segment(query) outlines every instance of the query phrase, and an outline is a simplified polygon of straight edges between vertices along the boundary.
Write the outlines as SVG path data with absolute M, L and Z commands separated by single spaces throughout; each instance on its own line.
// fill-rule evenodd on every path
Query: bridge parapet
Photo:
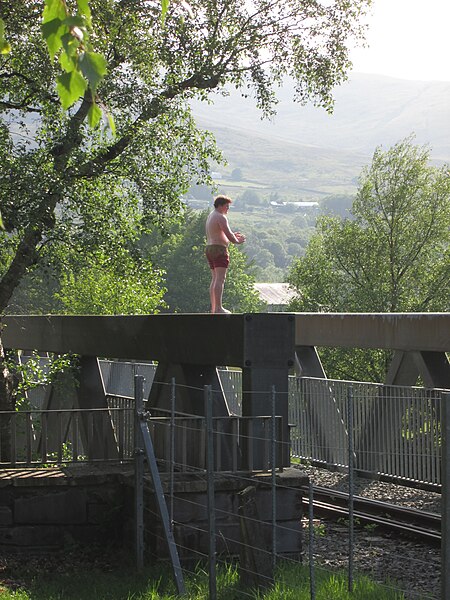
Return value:
M 80 386 L 77 393 L 79 408 L 103 408 L 104 390 L 97 357 L 157 361 L 158 365 L 148 402 L 149 406 L 158 409 L 170 410 L 170 384 L 174 378 L 178 385 L 177 410 L 192 415 L 204 415 L 204 385 L 212 387 L 213 414 L 217 417 L 229 416 L 230 413 L 217 372 L 217 366 L 241 367 L 242 371 L 242 413 L 245 418 L 272 415 L 271 387 L 276 389 L 276 415 L 282 417 L 281 466 L 289 466 L 288 376 L 295 363 L 294 340 L 295 319 L 292 314 L 262 314 L 213 315 L 205 314 L 173 314 L 138 316 L 10 316 L 3 319 L 4 329 L 2 335 L 5 347 L 43 352 L 74 353 L 81 356 Z M 254 447 L 248 450 L 253 457 L 260 455 L 258 441 L 263 435 L 253 430 Z
M 214 417 L 231 416 L 217 371 L 218 366 L 240 367 L 242 371 L 242 417 L 269 416 L 272 412 L 271 390 L 276 389 L 276 416 L 282 416 L 281 465 L 289 466 L 288 376 L 295 364 L 300 375 L 327 378 L 315 349 L 319 346 L 392 349 L 394 357 L 385 382 L 391 384 L 414 385 L 420 373 L 426 387 L 450 388 L 450 368 L 446 353 L 450 348 L 450 313 L 351 313 L 347 314 L 307 313 L 265 313 L 226 315 L 192 314 L 173 314 L 138 316 L 9 316 L 3 318 L 2 340 L 6 348 L 80 354 L 81 358 L 80 386 L 77 392 L 79 408 L 104 408 L 105 393 L 97 357 L 151 361 L 157 361 L 158 365 L 148 402 L 155 409 L 170 410 L 170 384 L 175 379 L 181 391 L 177 400 L 177 410 L 193 415 L 204 415 L 204 385 L 211 385 Z M 259 455 L 258 431 L 253 431 L 253 446 L 244 450 L 254 457 Z

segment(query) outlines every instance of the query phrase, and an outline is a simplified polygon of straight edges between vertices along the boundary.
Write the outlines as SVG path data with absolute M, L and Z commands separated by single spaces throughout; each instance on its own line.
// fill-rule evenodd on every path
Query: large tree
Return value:
M 219 158 L 209 137 L 195 128 L 187 102 L 195 96 L 206 100 L 211 91 L 221 91 L 228 85 L 250 89 L 263 113 L 270 114 L 276 102 L 274 89 L 286 74 L 295 78 L 297 99 L 330 108 L 332 88 L 346 77 L 349 41 L 362 36 L 360 18 L 371 0 L 252 0 L 198 0 L 191 14 L 181 2 L 171 2 L 161 27 L 161 0 L 90 0 L 92 31 L 89 43 L 107 60 L 107 73 L 96 90 L 97 79 L 86 89 L 80 86 L 80 100 L 67 111 L 62 111 L 55 84 L 61 67 L 67 67 L 67 59 L 51 61 L 40 30 L 43 0 L 1 2 L 1 11 L 12 52 L 0 56 L 0 169 L 0 203 L 5 229 L 0 244 L 4 247 L 0 285 L 0 315 L 6 309 L 16 287 L 42 256 L 43 248 L 63 239 L 72 222 L 80 226 L 95 210 L 97 186 L 111 188 L 111 212 L 121 214 L 126 202 L 134 202 L 142 210 L 141 219 L 163 223 L 181 210 L 180 197 L 191 181 L 207 182 L 208 158 Z M 114 116 L 116 132 L 89 129 L 86 120 L 97 94 Z M 9 406 L 8 373 L 0 364 L 0 409 Z M 73 51 L 81 54 L 89 72 L 89 58 L 80 46 Z M 107 233 L 94 218 L 98 239 Z
M 321 218 L 304 256 L 293 263 L 288 280 L 299 293 L 290 306 L 291 310 L 318 312 L 405 312 L 448 311 L 450 306 L 450 179 L 448 166 L 432 167 L 429 162 L 430 152 L 426 146 L 415 146 L 411 136 L 385 151 L 381 147 L 375 151 L 371 165 L 362 172 L 358 191 L 351 210 L 352 219 Z M 341 351 L 325 354 L 329 375 L 341 378 L 360 378 L 378 381 L 383 381 L 386 358 L 383 353 L 352 353 Z

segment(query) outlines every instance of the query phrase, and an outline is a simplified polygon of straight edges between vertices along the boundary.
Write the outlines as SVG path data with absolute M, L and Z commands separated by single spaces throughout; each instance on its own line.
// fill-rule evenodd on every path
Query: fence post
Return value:
M 139 415 L 143 409 L 143 397 L 144 377 L 135 374 L 134 381 L 135 411 L 134 412 L 134 437 L 135 491 L 135 545 L 136 567 L 138 571 L 142 571 L 144 560 L 144 452 L 141 433 L 140 435 Z
M 313 490 L 313 485 L 311 481 L 309 481 L 309 502 L 308 521 L 309 525 L 308 529 L 309 537 L 309 565 L 310 587 L 310 600 L 315 600 L 316 597 L 315 592 L 315 580 L 314 557 L 314 510 L 313 503 L 314 499 Z
M 276 566 L 277 532 L 277 517 L 276 494 L 276 418 L 276 391 L 275 386 L 272 386 L 272 403 L 271 436 L 271 471 L 272 505 L 272 568 L 274 571 Z
M 171 526 L 173 526 L 173 515 L 174 493 L 174 480 L 175 458 L 175 413 L 176 391 L 176 387 L 175 378 L 172 378 L 171 383 L 171 405 L 170 428 L 170 518 Z
M 450 483 L 450 393 L 443 393 L 441 404 L 441 423 L 442 445 L 441 470 L 442 488 L 441 511 L 442 522 L 441 545 L 441 600 L 447 600 L 450 596 L 450 491 L 449 487 Z
M 348 476 L 349 494 L 348 506 L 349 512 L 349 546 L 348 550 L 349 554 L 348 567 L 348 590 L 351 594 L 353 590 L 353 566 L 354 558 L 353 554 L 354 546 L 354 484 L 353 480 L 354 472 L 354 464 L 353 421 L 353 388 L 350 384 L 348 391 L 347 400 L 347 419 L 348 441 L 348 460 L 349 478 Z
M 205 385 L 204 389 L 206 428 L 206 467 L 207 489 L 208 530 L 209 536 L 209 600 L 216 600 L 217 596 L 216 557 L 216 539 L 215 516 L 214 479 L 214 439 L 212 405 L 212 396 L 211 385 Z

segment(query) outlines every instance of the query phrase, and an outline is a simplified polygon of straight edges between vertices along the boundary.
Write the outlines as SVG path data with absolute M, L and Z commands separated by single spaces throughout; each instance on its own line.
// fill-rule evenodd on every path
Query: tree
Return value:
M 111 261 L 110 257 L 103 254 L 96 254 L 88 259 L 76 272 L 63 273 L 60 290 L 56 294 L 56 298 L 61 302 L 63 314 L 150 314 L 157 313 L 164 304 L 162 300 L 165 290 L 162 283 L 163 277 L 155 271 L 152 264 L 145 260 L 135 261 L 128 253 L 124 252 L 120 256 L 120 261 Z
M 105 108 L 98 100 L 96 93 L 97 88 L 106 74 L 106 58 L 101 54 L 94 52 L 89 40 L 92 26 L 91 12 L 88 0 L 77 0 L 74 14 L 70 11 L 66 0 L 44 0 L 41 29 L 51 60 L 58 56 L 62 73 L 56 77 L 57 90 L 62 106 L 67 109 L 80 99 L 89 87 L 92 94 L 92 102 L 88 115 L 90 125 L 94 127 L 99 123 L 102 113 Z M 10 54 L 11 46 L 5 35 L 5 21 L 0 17 L 0 54 Z M 164 23 L 169 1 L 161 0 L 161 22 Z M 108 114 L 112 130 L 114 130 L 114 122 Z
M 263 205 L 267 205 L 267 202 L 261 198 L 259 194 L 255 190 L 250 189 L 246 190 L 237 198 L 235 203 L 237 208 L 240 210 L 245 210 L 251 207 L 257 207 Z
M 348 195 L 344 194 L 336 194 L 327 196 L 321 201 L 320 206 L 320 210 L 322 214 L 326 214 L 334 216 L 338 216 L 344 218 L 348 217 L 354 199 L 353 196 Z
M 39 260 L 33 269 L 29 269 L 15 290 L 7 309 L 8 313 L 33 314 L 65 313 L 104 314 L 125 314 L 157 312 L 164 304 L 162 300 L 164 290 L 161 272 L 139 253 L 137 244 L 142 233 L 145 229 L 142 224 L 139 207 L 133 197 L 123 196 L 122 189 L 111 184 L 104 186 L 97 184 L 85 190 L 86 199 L 78 213 L 78 218 L 63 213 L 64 208 L 60 206 L 58 223 L 55 227 L 52 238 L 40 248 Z
M 90 82 L 72 108 L 62 111 L 54 82 L 61 73 L 61 66 L 50 60 L 40 29 L 41 1 L 2 3 L 2 16 L 13 52 L 0 55 L 0 108 L 2 119 L 0 130 L 0 203 L 5 229 L 0 244 L 8 247 L 0 276 L 0 315 L 4 312 L 22 278 L 40 261 L 44 250 L 59 242 L 70 230 L 70 225 L 93 215 L 98 187 L 112 189 L 112 212 L 121 214 L 126 200 L 134 201 L 141 209 L 139 225 L 151 222 L 163 225 L 182 211 L 181 198 L 192 181 L 209 184 L 208 163 L 221 160 L 210 137 L 196 128 L 187 102 L 194 97 L 204 98 L 228 85 L 251 88 L 264 115 L 273 113 L 275 101 L 274 88 L 286 74 L 295 78 L 298 101 L 312 100 L 315 104 L 332 109 L 331 89 L 346 77 L 349 41 L 362 36 L 363 28 L 358 22 L 371 0 L 335 0 L 324 5 L 302 0 L 257 0 L 253 2 L 200 0 L 193 15 L 186 13 L 183 3 L 172 2 L 166 12 L 164 27 L 160 23 L 161 2 L 156 0 L 93 0 L 89 1 L 93 46 L 107 61 L 107 71 L 101 81 Z M 116 127 L 115 135 L 99 127 L 94 131 L 86 124 L 97 94 L 113 113 Z M 3 353 L 0 342 L 0 409 L 10 406 L 8 373 L 2 361 Z M 93 218 L 97 240 L 108 235 L 98 219 Z
M 450 303 L 450 292 L 448 284 L 450 277 L 450 179 L 447 165 L 437 169 L 429 165 L 429 149 L 415 145 L 411 136 L 386 151 L 376 148 L 371 166 L 363 170 L 357 194 L 352 207 L 353 218 L 345 220 L 323 217 L 318 221 L 317 232 L 310 241 L 305 255 L 293 264 L 287 280 L 299 293 L 290 306 L 290 310 L 321 312 L 405 312 L 448 311 Z M 349 353 L 328 353 L 328 370 L 332 375 L 347 378 L 358 377 L 378 381 L 383 381 L 387 356 L 383 353 L 359 353 L 358 360 L 349 361 Z
M 145 240 L 145 254 L 149 254 L 151 260 L 165 271 L 165 280 L 167 292 L 164 298 L 170 312 L 210 312 L 209 288 L 211 277 L 210 270 L 204 255 L 205 241 L 205 223 L 208 211 L 196 212 L 188 210 L 182 223 L 175 224 L 169 236 L 163 238 L 158 234 Z M 264 306 L 254 288 L 255 279 L 251 272 L 251 268 L 245 254 L 239 249 L 231 245 L 229 250 L 231 259 L 224 294 L 224 304 L 234 312 L 256 312 Z

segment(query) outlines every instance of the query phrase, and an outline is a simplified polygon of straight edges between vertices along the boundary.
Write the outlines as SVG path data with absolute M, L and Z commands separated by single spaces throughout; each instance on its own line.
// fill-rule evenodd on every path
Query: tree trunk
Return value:
M 14 381 L 14 377 L 9 370 L 5 361 L 5 355 L 1 337 L 2 326 L 0 320 L 0 462 L 8 462 L 12 460 L 11 451 L 11 411 L 15 411 Z

